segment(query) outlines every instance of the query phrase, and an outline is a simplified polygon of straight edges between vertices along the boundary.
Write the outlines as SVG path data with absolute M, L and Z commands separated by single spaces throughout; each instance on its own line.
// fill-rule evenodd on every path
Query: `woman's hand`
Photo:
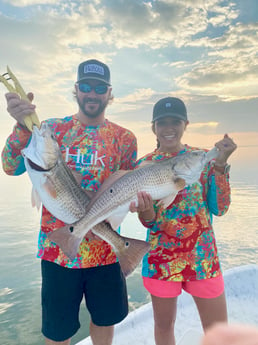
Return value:
M 215 145 L 219 150 L 219 154 L 215 161 L 215 165 L 220 166 L 224 166 L 227 164 L 227 160 L 230 155 L 236 150 L 237 146 L 234 142 L 233 139 L 228 136 L 228 134 L 225 134 L 223 139 L 216 143 Z
M 139 218 L 143 220 L 144 221 L 150 221 L 154 220 L 156 216 L 153 205 L 153 201 L 149 193 L 142 191 L 137 193 L 138 200 L 138 204 L 137 207 L 135 202 L 132 202 L 130 205 L 130 211 L 133 212 L 138 212 Z

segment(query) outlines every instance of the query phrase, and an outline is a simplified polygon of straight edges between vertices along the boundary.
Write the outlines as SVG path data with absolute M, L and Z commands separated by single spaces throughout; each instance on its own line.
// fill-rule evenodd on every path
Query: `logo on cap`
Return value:
M 169 108 L 173 105 L 170 103 L 166 103 L 165 106 L 167 108 Z
M 103 67 L 96 64 L 88 64 L 84 65 L 84 72 L 85 74 L 90 73 L 94 73 L 104 76 L 104 69 Z

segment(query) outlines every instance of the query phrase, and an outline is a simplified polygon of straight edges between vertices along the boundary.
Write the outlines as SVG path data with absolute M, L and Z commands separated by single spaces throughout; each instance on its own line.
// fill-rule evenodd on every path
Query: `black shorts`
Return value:
M 85 297 L 86 305 L 91 317 L 92 322 L 98 326 L 111 326 L 123 320 L 128 315 L 128 302 L 126 284 L 125 278 L 121 270 L 119 263 L 91 268 L 81 269 L 76 269 L 66 268 L 51 262 L 42 260 L 41 264 L 42 274 L 42 332 L 44 336 L 54 341 L 63 341 L 73 336 L 80 327 L 79 314 L 80 305 L 84 295 Z

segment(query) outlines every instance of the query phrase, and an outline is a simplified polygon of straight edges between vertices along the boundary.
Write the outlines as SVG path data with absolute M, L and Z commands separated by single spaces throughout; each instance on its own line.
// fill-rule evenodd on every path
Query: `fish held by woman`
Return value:
M 214 148 L 208 152 L 202 150 L 198 150 L 184 153 L 177 157 L 171 158 L 158 162 L 153 162 L 147 163 L 132 171 L 118 171 L 109 177 L 103 184 L 87 206 L 85 214 L 81 219 L 69 227 L 63 227 L 50 234 L 48 238 L 61 245 L 61 241 L 64 233 L 68 236 L 71 243 L 84 237 L 88 230 L 105 220 L 109 222 L 114 230 L 118 227 L 128 212 L 131 202 L 137 203 L 137 193 L 141 191 L 145 191 L 150 194 L 153 200 L 158 200 L 166 208 L 172 203 L 178 192 L 184 188 L 186 184 L 190 184 L 197 182 L 204 167 L 208 162 L 216 157 L 218 153 L 218 149 Z

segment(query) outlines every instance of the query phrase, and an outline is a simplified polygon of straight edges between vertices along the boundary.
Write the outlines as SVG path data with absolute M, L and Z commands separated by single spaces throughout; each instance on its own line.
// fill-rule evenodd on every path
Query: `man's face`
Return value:
M 82 113 L 86 116 L 91 118 L 95 118 L 101 115 L 104 111 L 109 101 L 112 89 L 111 87 L 99 81 L 95 80 L 86 80 L 75 85 L 76 89 L 76 98 L 80 109 Z

